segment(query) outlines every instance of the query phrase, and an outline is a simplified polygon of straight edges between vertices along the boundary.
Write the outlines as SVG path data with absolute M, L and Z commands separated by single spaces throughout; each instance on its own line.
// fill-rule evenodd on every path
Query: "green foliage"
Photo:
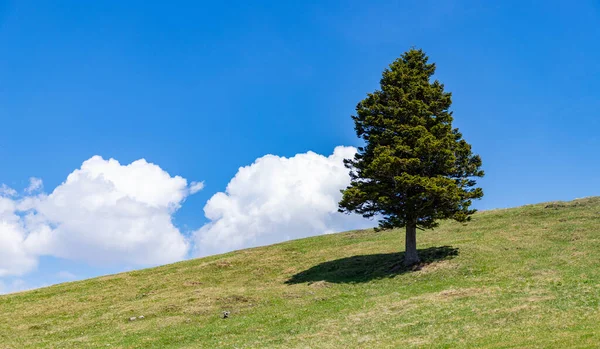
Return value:
M 352 182 L 344 192 L 340 205 L 340 212 L 355 212 L 367 217 L 381 215 L 380 228 L 404 227 L 413 224 L 420 228 L 434 228 L 437 220 L 451 218 L 461 222 L 468 220 L 475 210 L 469 208 L 473 200 L 483 197 L 482 188 L 476 188 L 475 177 L 483 177 L 480 156 L 472 154 L 471 147 L 463 138 L 458 129 L 452 127 L 451 94 L 444 91 L 444 85 L 437 80 L 430 82 L 436 68 L 422 50 L 411 49 L 396 60 L 382 74 L 381 89 L 370 94 L 356 106 L 356 114 L 353 118 L 357 135 L 367 144 L 359 149 L 354 159 L 346 160 L 346 165 L 351 171 Z

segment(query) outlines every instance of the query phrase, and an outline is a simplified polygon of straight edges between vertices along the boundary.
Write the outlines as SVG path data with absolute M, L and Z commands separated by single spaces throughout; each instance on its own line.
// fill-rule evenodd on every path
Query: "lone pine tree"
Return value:
M 465 141 L 458 129 L 452 127 L 451 93 L 444 91 L 444 85 L 437 80 L 430 82 L 436 68 L 435 63 L 428 63 L 428 56 L 421 49 L 411 49 L 393 62 L 383 73 L 380 83 L 381 89 L 369 94 L 356 106 L 356 114 L 353 118 L 357 135 L 365 141 L 364 147 L 360 147 L 354 158 L 345 160 L 346 167 L 350 169 L 351 183 L 344 191 L 339 206 L 340 212 L 354 212 L 367 217 L 381 217 L 379 224 L 380 229 L 406 227 L 406 246 L 404 264 L 410 265 L 420 262 L 416 245 L 416 230 L 434 228 L 440 219 L 454 219 L 460 222 L 468 221 L 475 210 L 470 208 L 473 200 L 483 197 L 482 189 L 476 187 L 476 177 L 482 177 L 481 158 L 472 153 L 470 144 Z

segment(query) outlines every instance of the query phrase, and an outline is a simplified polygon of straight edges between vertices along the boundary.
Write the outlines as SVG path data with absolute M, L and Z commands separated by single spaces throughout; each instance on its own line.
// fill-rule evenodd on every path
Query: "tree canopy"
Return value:
M 379 225 L 381 229 L 407 227 L 407 249 L 404 263 L 411 264 L 419 261 L 415 246 L 408 246 L 416 228 L 426 229 L 435 227 L 439 220 L 451 218 L 461 222 L 468 221 L 475 210 L 470 208 L 473 199 L 481 198 L 484 191 L 476 186 L 476 178 L 484 175 L 481 158 L 472 153 L 471 145 L 464 140 L 458 129 L 452 127 L 451 93 L 444 91 L 444 85 L 437 80 L 431 81 L 437 65 L 428 62 L 428 56 L 420 49 L 411 49 L 403 54 L 384 70 L 380 83 L 381 89 L 368 94 L 356 107 L 356 115 L 352 116 L 357 136 L 364 140 L 365 145 L 359 148 L 354 158 L 345 160 L 345 165 L 350 169 L 351 183 L 344 191 L 339 206 L 341 212 L 354 212 L 367 217 L 380 217 Z

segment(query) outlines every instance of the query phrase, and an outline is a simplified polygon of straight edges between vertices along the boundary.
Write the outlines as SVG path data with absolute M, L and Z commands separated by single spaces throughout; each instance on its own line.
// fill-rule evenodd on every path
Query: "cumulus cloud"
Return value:
M 204 208 L 205 216 L 211 221 L 194 233 L 195 251 L 196 255 L 203 255 L 309 236 L 346 230 L 374 226 L 373 222 L 358 216 L 351 216 L 337 212 L 339 201 L 341 197 L 340 189 L 346 188 L 350 181 L 348 170 L 344 167 L 343 159 L 354 157 L 356 148 L 338 146 L 329 157 L 310 152 L 299 154 L 290 158 L 269 155 L 259 158 L 251 165 L 240 168 L 235 176 L 229 183 L 225 192 L 216 193 L 207 203 Z
M 188 241 L 172 223 L 172 216 L 192 190 L 181 176 L 172 176 L 158 166 L 142 159 L 123 166 L 116 160 L 94 156 L 83 163 L 81 167 L 70 174 L 65 181 L 48 194 L 43 193 L 21 197 L 0 197 L 0 277 L 8 275 L 21 275 L 35 268 L 39 256 L 52 256 L 103 265 L 112 264 L 150 265 L 172 262 L 185 258 L 189 250 Z M 30 193 L 42 189 L 42 181 L 33 177 L 25 193 Z
M 0 196 L 10 197 L 15 196 L 17 195 L 17 191 L 12 188 L 8 187 L 6 184 L 2 184 L 0 187 Z
M 171 216 L 179 207 L 188 192 L 187 181 L 179 176 L 172 177 L 158 166 L 140 159 L 128 165 L 122 165 L 114 159 L 106 160 L 96 155 L 83 163 L 81 168 L 71 173 L 63 183 L 47 196 L 40 196 L 22 204 L 24 211 L 32 207 L 32 212 L 25 217 L 25 224 L 31 232 L 26 241 L 28 249 L 38 254 L 86 261 L 94 263 L 129 263 L 145 265 L 173 262 L 184 258 L 188 250 L 187 241 L 171 221 Z
M 190 185 L 190 193 L 193 194 L 197 193 L 198 192 L 204 188 L 204 182 L 192 182 Z
M 16 204 L 13 200 L 4 197 L 0 197 L 0 277 L 15 275 L 22 275 L 34 269 L 37 265 L 37 258 L 29 252 L 25 247 L 26 232 L 22 225 L 20 217 L 16 213 Z
M 43 181 L 40 178 L 32 177 L 29 179 L 30 183 L 28 187 L 24 190 L 28 193 L 32 193 L 42 189 L 43 185 Z
M 21 195 L 5 185 L 0 187 L 0 277 L 17 277 L 35 269 L 41 256 L 51 256 L 99 265 L 117 265 L 133 267 L 140 265 L 155 265 L 181 260 L 188 256 L 192 243 L 195 255 L 205 255 L 314 235 L 374 226 L 374 222 L 361 217 L 337 213 L 340 190 L 346 187 L 350 180 L 348 171 L 343 164 L 343 159 L 353 157 L 356 148 L 339 146 L 328 156 L 308 152 L 288 158 L 271 155 L 263 156 L 250 165 L 240 168 L 224 192 L 216 193 L 205 205 L 204 212 L 209 222 L 193 234 L 190 242 L 172 222 L 173 214 L 180 208 L 186 197 L 203 189 L 204 182 L 190 182 L 179 176 L 172 176 L 158 166 L 141 159 L 126 165 L 114 160 L 95 156 L 87 160 L 69 175 L 64 182 L 48 193 L 43 192 L 43 181 L 32 176 L 29 187 Z M 72 279 L 73 275 L 67 272 L 56 273 L 57 279 Z M 21 286 L 4 284 L 5 289 L 15 290 Z

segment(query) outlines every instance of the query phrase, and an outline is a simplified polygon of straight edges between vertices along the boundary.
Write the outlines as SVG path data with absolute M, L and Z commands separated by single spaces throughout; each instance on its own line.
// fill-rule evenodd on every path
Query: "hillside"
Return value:
M 468 225 L 446 222 L 433 231 L 419 232 L 420 254 L 428 260 L 419 269 L 407 270 L 399 265 L 403 243 L 401 231 L 358 231 L 322 236 L 177 263 L 165 266 L 58 285 L 23 293 L 0 296 L 0 348 L 265 348 L 466 347 L 506 348 L 511 347 L 594 347 L 600 340 L 600 198 L 588 198 L 567 202 L 550 203 L 477 213 Z M 231 311 L 229 319 L 221 318 L 224 310 Z M 144 319 L 128 320 L 141 315 Z

